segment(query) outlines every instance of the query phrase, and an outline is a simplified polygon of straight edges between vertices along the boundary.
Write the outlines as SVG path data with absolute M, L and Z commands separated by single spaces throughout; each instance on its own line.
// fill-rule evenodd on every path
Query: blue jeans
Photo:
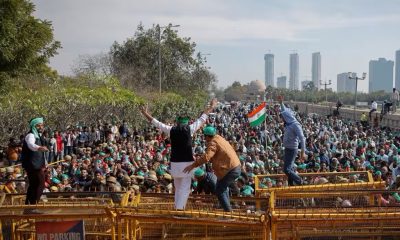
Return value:
M 70 157 L 73 153 L 73 146 L 66 146 L 64 150 L 64 157 L 66 155 L 70 155 Z
M 224 211 L 231 211 L 232 209 L 230 204 L 229 191 L 228 187 L 240 176 L 241 170 L 240 166 L 238 166 L 228 172 L 222 179 L 218 180 L 217 179 L 216 188 L 216 194 L 219 201 Z
M 284 161 L 284 168 L 283 170 L 286 175 L 287 175 L 288 179 L 288 184 L 291 186 L 295 185 L 293 184 L 300 185 L 302 184 L 302 179 L 295 173 L 293 165 L 298 151 L 298 149 L 291 149 L 285 148 Z

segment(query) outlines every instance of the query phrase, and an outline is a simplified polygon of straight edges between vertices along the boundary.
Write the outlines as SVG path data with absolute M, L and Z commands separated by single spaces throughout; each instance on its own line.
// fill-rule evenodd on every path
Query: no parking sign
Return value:
M 84 229 L 84 225 L 83 220 L 79 221 L 71 221 L 49 222 L 36 222 L 36 230 L 37 240 L 85 240 Z

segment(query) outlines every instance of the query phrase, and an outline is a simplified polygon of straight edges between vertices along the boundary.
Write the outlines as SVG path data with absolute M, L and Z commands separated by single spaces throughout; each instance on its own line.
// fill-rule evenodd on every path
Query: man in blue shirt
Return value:
M 278 96 L 278 100 L 280 104 L 280 114 L 285 124 L 284 134 L 283 139 L 283 145 L 285 149 L 284 156 L 284 167 L 283 172 L 287 175 L 288 179 L 288 184 L 291 186 L 296 185 L 302 185 L 303 181 L 299 175 L 294 171 L 294 162 L 298 152 L 299 142 L 301 147 L 300 159 L 303 159 L 305 156 L 305 138 L 303 132 L 302 127 L 295 117 L 293 112 L 283 104 L 283 96 Z

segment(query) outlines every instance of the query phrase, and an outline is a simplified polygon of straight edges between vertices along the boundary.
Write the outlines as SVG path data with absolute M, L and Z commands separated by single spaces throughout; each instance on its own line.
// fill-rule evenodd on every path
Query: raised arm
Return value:
M 217 99 L 215 98 L 213 99 L 212 99 L 209 105 L 209 107 L 204 109 L 203 113 L 195 122 L 190 125 L 191 134 L 193 134 L 201 128 L 207 120 L 208 116 L 209 113 L 213 111 L 217 104 Z
M 147 105 L 143 105 L 145 106 L 141 106 L 140 109 L 141 112 L 149 122 L 153 123 L 151 124 L 158 128 L 163 132 L 168 135 L 170 134 L 170 129 L 171 131 L 172 126 L 170 126 L 158 121 L 158 120 L 154 118 L 148 113 L 148 109 Z
M 143 117 L 144 115 L 146 119 L 150 122 L 154 119 L 153 118 L 148 112 L 148 108 L 147 103 L 146 105 L 140 106 L 140 110 L 143 115 Z
M 283 103 L 283 96 L 281 95 L 279 95 L 277 99 L 280 105 L 281 109 L 282 112 L 286 110 L 285 105 Z

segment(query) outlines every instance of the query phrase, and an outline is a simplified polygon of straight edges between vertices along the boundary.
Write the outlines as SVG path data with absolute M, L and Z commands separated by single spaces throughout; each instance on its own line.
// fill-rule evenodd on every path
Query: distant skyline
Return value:
M 398 89 L 400 89 L 400 50 L 398 50 L 397 52 L 396 50 L 395 65 L 395 87 Z
M 393 72 L 394 66 L 394 62 L 390 60 L 388 60 L 384 58 L 380 58 L 376 60 L 371 60 L 369 63 L 369 91 L 370 93 L 376 91 L 383 90 L 388 93 L 392 92 L 392 90 L 394 86 L 394 76 Z
M 265 65 L 265 85 L 266 87 L 269 86 L 275 87 L 276 86 L 275 81 L 276 83 L 276 80 L 274 76 L 274 55 L 272 54 L 266 54 L 264 55 Z
M 300 84 L 301 80 L 299 78 L 299 57 L 297 53 L 292 53 L 291 55 L 290 53 L 289 74 L 289 89 L 292 90 L 301 90 L 300 88 Z
M 176 0 L 163 1 L 151 0 L 144 1 L 134 0 L 60 0 L 56 1 L 42 0 L 33 0 L 37 10 L 34 16 L 52 21 L 55 32 L 55 38 L 61 42 L 63 47 L 51 61 L 51 65 L 62 74 L 70 74 L 73 62 L 80 55 L 107 52 L 114 41 L 122 42 L 133 35 L 138 24 L 142 22 L 146 28 L 156 24 L 179 24 L 179 36 L 190 37 L 197 45 L 197 50 L 211 55 L 207 57 L 207 64 L 218 77 L 218 85 L 226 87 L 236 81 L 246 83 L 258 79 L 263 81 L 265 77 L 265 69 L 264 54 L 274 54 L 275 79 L 282 75 L 289 76 L 289 54 L 295 50 L 299 55 L 299 82 L 311 79 L 312 52 L 320 52 L 322 57 L 322 65 L 321 77 L 323 81 L 331 79 L 333 83 L 332 88 L 336 89 L 337 74 L 345 72 L 368 73 L 369 61 L 373 59 L 384 58 L 395 61 L 395 51 L 400 50 L 400 3 L 395 0 L 338 0 L 334 1 L 306 0 L 291 1 L 287 0 L 221 0 L 217 1 L 209 0 L 196 1 Z M 366 80 L 359 83 L 359 89 L 364 92 L 368 91 L 368 75 Z
M 321 85 L 320 87 L 321 81 L 321 56 L 320 52 L 314 52 L 316 53 L 312 53 L 312 70 L 311 68 L 312 76 L 312 81 L 317 89 L 321 89 Z

